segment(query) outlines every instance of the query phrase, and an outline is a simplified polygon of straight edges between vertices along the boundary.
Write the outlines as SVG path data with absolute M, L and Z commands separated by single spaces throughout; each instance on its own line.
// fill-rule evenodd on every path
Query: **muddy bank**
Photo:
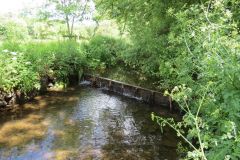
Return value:
M 31 100 L 36 96 L 40 94 L 44 94 L 48 89 L 49 88 L 53 86 L 55 82 L 55 79 L 48 77 L 42 77 L 40 81 L 40 87 L 38 90 L 37 88 L 30 91 L 26 93 L 22 91 L 19 89 L 14 89 L 11 91 L 7 92 L 2 89 L 0 89 L 0 111 L 6 110 L 10 110 L 17 106 L 25 103 Z
M 53 88 L 56 83 L 57 79 L 54 77 L 45 76 L 40 79 L 40 87 L 38 90 L 37 88 L 30 91 L 26 93 L 22 91 L 19 89 L 13 89 L 12 91 L 8 92 L 7 92 L 0 88 L 0 111 L 11 110 L 18 106 L 30 101 L 34 99 L 33 98 L 39 95 L 44 95 L 49 89 Z M 80 73 L 73 75 L 69 75 L 68 79 L 68 83 L 66 83 L 66 86 L 72 86 L 78 84 L 79 80 L 82 77 L 78 76 L 82 73 Z
M 34 90 L 30 92 L 26 93 L 22 92 L 18 90 L 14 90 L 16 91 L 13 91 L 9 93 L 8 93 L 4 91 L 0 91 L 0 111 L 3 110 L 9 110 L 13 109 L 16 105 L 25 103 L 32 99 L 39 94 L 39 92 L 38 90 Z

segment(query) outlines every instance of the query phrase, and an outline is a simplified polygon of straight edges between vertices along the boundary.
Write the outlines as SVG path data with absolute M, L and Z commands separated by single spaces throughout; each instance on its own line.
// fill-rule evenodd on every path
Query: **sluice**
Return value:
M 167 96 L 164 96 L 163 93 L 156 91 L 137 86 L 118 81 L 102 77 L 88 74 L 84 74 L 81 78 L 85 81 L 89 81 L 92 86 L 105 89 L 113 92 L 118 93 L 122 95 L 130 97 L 141 100 L 147 103 L 161 106 L 169 108 L 171 111 L 174 110 L 178 110 L 177 107 L 173 107 L 171 98 Z

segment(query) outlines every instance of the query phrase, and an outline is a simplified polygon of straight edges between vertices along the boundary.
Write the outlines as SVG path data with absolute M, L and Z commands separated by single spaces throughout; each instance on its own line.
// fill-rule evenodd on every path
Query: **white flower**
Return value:
M 216 0 L 214 5 L 217 7 L 221 7 L 223 4 L 222 0 Z
M 13 57 L 12 60 L 17 60 L 17 57 Z
M 31 62 L 27 62 L 24 64 L 29 65 L 31 64 Z
M 225 160 L 230 160 L 231 158 L 231 156 L 230 155 L 226 155 L 224 159 Z
M 193 31 L 191 35 L 193 38 L 195 36 L 195 32 Z
M 6 48 L 5 50 L 1 51 L 5 53 L 9 52 Z
M 232 16 L 232 14 L 230 10 L 226 10 L 226 13 L 225 13 L 228 18 L 231 18 Z
M 200 28 L 202 32 L 203 32 L 207 31 L 207 27 L 205 26 L 204 26 Z
M 178 92 L 179 90 L 178 86 L 175 86 L 173 90 L 171 91 L 174 92 Z
M 9 52 L 13 55 L 17 55 L 17 53 L 15 52 Z

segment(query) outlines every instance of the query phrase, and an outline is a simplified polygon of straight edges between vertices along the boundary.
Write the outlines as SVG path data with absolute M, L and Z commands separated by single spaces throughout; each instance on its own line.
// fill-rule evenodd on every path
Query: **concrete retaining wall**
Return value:
M 102 77 L 95 76 L 87 74 L 83 75 L 83 77 L 84 80 L 90 81 L 92 86 L 106 89 L 120 94 L 138 99 L 140 99 L 145 102 L 148 103 L 165 107 L 169 109 L 170 110 L 178 110 L 177 108 L 172 106 L 172 102 L 170 97 L 166 96 L 163 95 L 163 93 L 156 91 L 144 88 L 137 86 L 131 85 L 123 82 L 117 81 Z

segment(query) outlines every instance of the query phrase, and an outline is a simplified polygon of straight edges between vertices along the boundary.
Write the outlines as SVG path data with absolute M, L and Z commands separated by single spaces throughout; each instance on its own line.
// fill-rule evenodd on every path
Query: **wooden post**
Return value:
M 123 95 L 124 92 L 124 87 L 123 83 L 121 87 L 122 93 Z
M 170 96 L 169 97 L 169 102 L 170 110 L 172 113 L 172 100 Z

